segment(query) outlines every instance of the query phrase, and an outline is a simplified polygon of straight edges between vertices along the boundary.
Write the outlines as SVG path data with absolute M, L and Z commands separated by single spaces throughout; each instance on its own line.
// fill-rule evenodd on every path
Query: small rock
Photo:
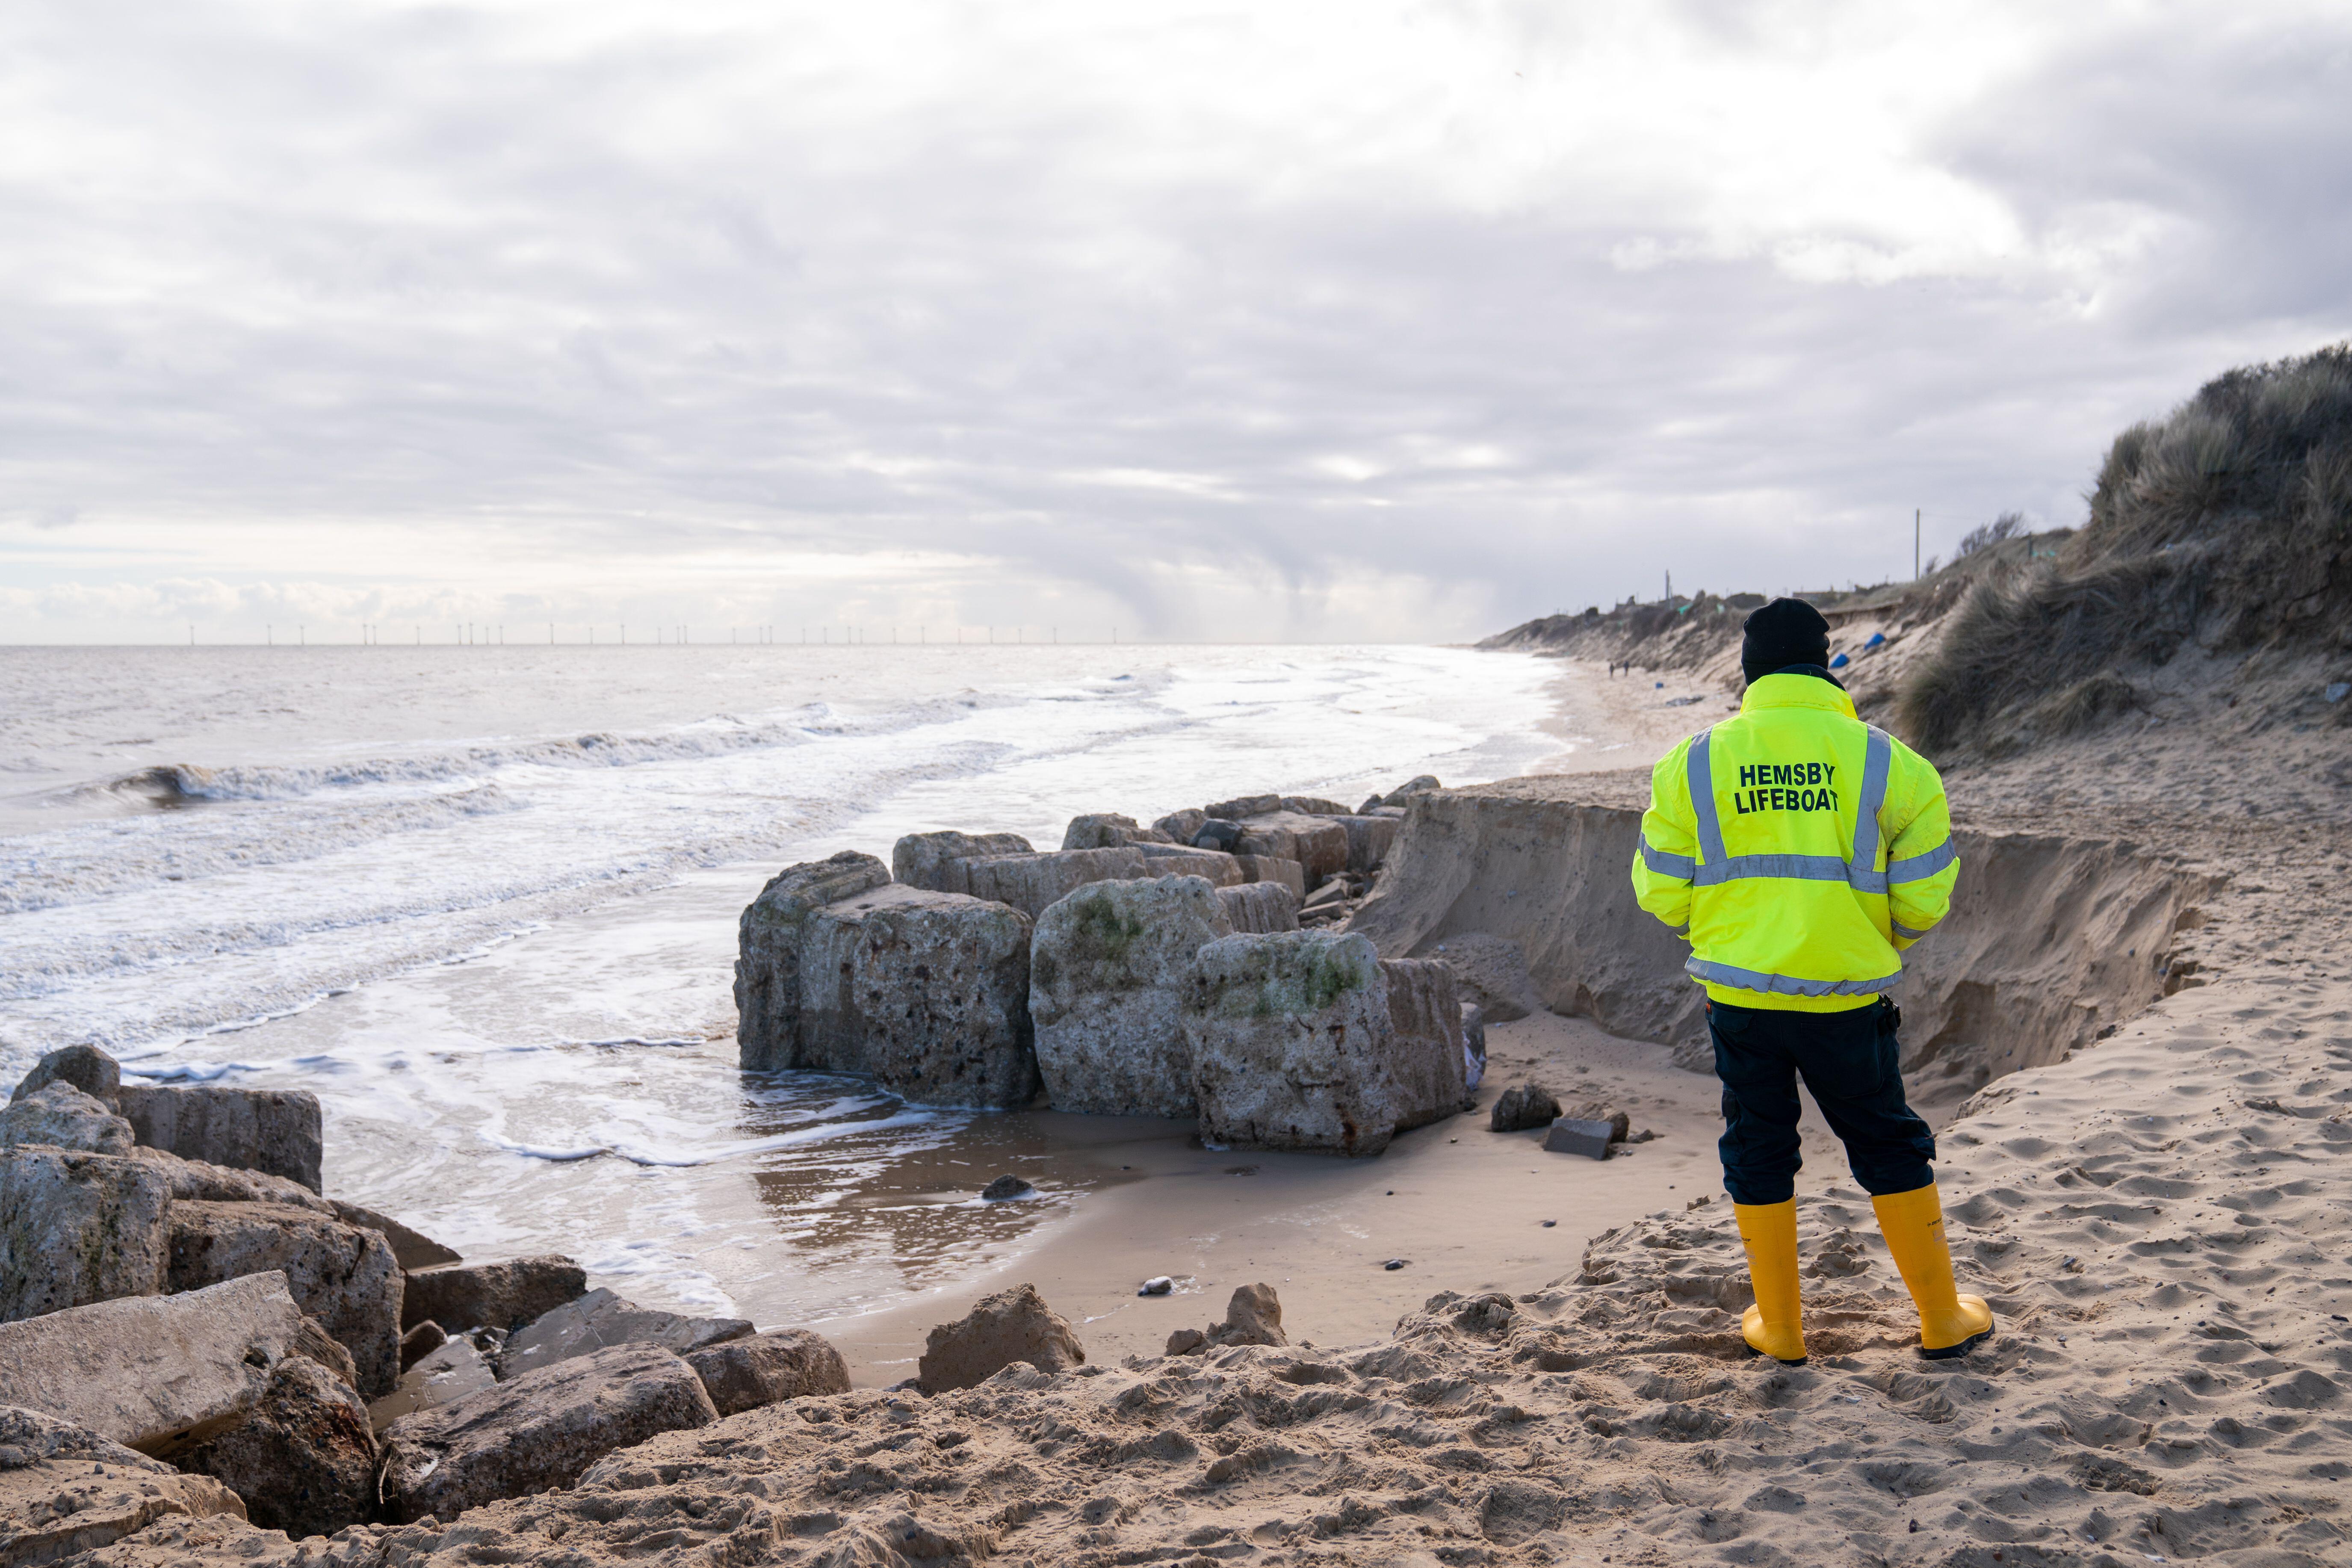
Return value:
M 1008 1173 L 1000 1176 L 990 1182 L 981 1194 L 982 1200 L 992 1202 L 1020 1199 L 1036 1195 L 1037 1190 L 1033 1184 L 1019 1176 Z
M 1490 1113 L 1490 1131 L 1513 1132 L 1549 1126 L 1561 1113 L 1559 1102 L 1548 1089 L 1531 1081 L 1507 1089 L 1497 1099 Z
M 1171 1277 L 1163 1275 L 1150 1278 L 1144 1281 L 1137 1292 L 1141 1297 L 1165 1296 L 1172 1292 L 1174 1282 Z
M 1193 847 L 1232 853 L 1244 835 L 1244 829 L 1238 821 L 1211 817 L 1203 820 L 1189 841 Z
M 1172 1355 L 1192 1354 L 1207 1344 L 1207 1336 L 1201 1329 L 1182 1328 L 1171 1332 L 1164 1347 L 1164 1354 Z
M 1045 1304 L 1033 1285 L 1025 1283 L 982 1300 L 964 1318 L 931 1330 L 919 1366 L 919 1384 L 928 1394 L 971 1387 L 1016 1362 L 1025 1362 L 1046 1373 L 1063 1373 L 1085 1363 L 1086 1352 L 1071 1325 Z
M 420 1360 L 448 1342 L 448 1337 L 438 1324 L 428 1320 L 415 1325 L 401 1337 L 398 1364 L 404 1374 Z
M 1560 1113 L 1575 1121 L 1605 1122 L 1610 1127 L 1610 1142 L 1616 1143 L 1628 1142 L 1631 1129 L 1630 1119 L 1626 1112 L 1610 1109 L 1601 1102 L 1589 1100 L 1564 1107 Z
M 1557 1220 L 1548 1219 L 1540 1223 L 1543 1228 L 1551 1228 L 1556 1226 Z
M 1443 787 L 1436 776 L 1424 774 L 1416 776 L 1388 793 L 1381 800 L 1381 804 L 1391 806 L 1404 806 L 1413 795 L 1438 791 Z
M 721 1417 L 804 1395 L 846 1394 L 851 1390 L 847 1369 L 840 1352 L 823 1337 L 805 1330 L 779 1330 L 723 1342 L 688 1353 L 684 1360 L 695 1370 Z
M 1612 1125 L 1606 1121 L 1563 1117 L 1552 1122 L 1543 1145 L 1547 1152 L 1580 1154 L 1597 1160 L 1608 1159 L 1612 1142 Z
M 1394 1258 L 1385 1261 L 1382 1266 L 1385 1270 L 1391 1271 L 1401 1270 L 1407 1266 L 1409 1260 L 1400 1258 Z

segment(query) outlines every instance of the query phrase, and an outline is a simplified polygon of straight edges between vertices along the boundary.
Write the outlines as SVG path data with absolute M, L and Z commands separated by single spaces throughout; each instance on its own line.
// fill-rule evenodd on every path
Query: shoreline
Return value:
M 952 1286 L 928 1289 L 901 1304 L 807 1324 L 841 1346 L 857 1386 L 883 1387 L 910 1374 L 930 1327 L 961 1317 L 977 1298 L 1028 1282 L 1076 1329 L 1096 1365 L 1160 1353 L 1169 1331 L 1216 1320 L 1234 1287 L 1261 1281 L 1276 1288 L 1292 1342 L 1346 1345 L 1381 1336 L 1436 1289 L 1533 1290 L 1572 1269 L 1591 1237 L 1661 1208 L 1717 1192 L 1714 1080 L 1671 1067 L 1664 1048 L 1610 1037 L 1589 1020 L 1540 1015 L 1488 1027 L 1489 1067 L 1475 1110 L 1398 1136 L 1382 1154 L 1369 1158 L 1206 1150 L 1181 1121 L 1147 1136 L 1140 1118 L 1085 1118 L 1125 1124 L 1092 1151 L 1109 1166 L 1134 1164 L 1133 1176 L 1089 1194 L 1040 1241 Z M 1619 1149 L 1607 1162 L 1543 1152 L 1541 1131 L 1492 1133 L 1486 1113 L 1502 1089 L 1534 1077 L 1567 1103 L 1588 1097 L 1624 1110 L 1658 1140 Z M 1163 1273 L 1180 1280 L 1171 1297 L 1138 1298 L 1139 1282 Z M 1808 1118 L 1808 1154 L 1828 1134 Z M 1396 1272 L 1381 1266 L 1394 1256 L 1410 1260 Z

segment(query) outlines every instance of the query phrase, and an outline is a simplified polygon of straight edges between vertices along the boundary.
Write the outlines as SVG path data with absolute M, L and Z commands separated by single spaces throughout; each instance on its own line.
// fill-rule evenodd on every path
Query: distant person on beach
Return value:
M 1943 786 L 1933 766 L 1903 743 L 1858 720 L 1852 700 L 1828 669 L 1828 624 L 1811 604 L 1780 597 L 1745 620 L 1741 666 L 1748 682 L 1738 716 L 1690 737 L 1658 763 L 1632 875 L 1640 906 L 1689 938 L 1688 972 L 1703 984 L 1727 1128 L 1718 1146 L 1756 1297 L 1742 1323 L 1750 1348 L 1790 1365 L 1804 1363 L 1793 1177 L 1801 1167 L 1799 1074 L 1841 1141 L 1919 1312 L 1921 1353 L 1935 1360 L 1962 1355 L 1994 1331 L 1984 1300 L 1957 1293 L 1933 1169 L 1935 1139 L 1906 1101 L 1899 1070 L 1899 1012 L 1885 994 L 1901 976 L 1900 954 L 1946 916 L 1958 869 Z

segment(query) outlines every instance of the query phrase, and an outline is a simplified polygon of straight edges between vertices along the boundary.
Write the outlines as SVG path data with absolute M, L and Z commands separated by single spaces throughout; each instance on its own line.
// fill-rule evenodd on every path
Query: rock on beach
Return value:
M 1187 984 L 1183 1025 L 1192 1050 L 1202 1141 L 1232 1148 L 1319 1150 L 1352 1155 L 1378 1154 L 1396 1133 L 1460 1110 L 1465 1093 L 1459 1007 L 1450 971 L 1418 960 L 1380 961 L 1368 939 L 1322 931 L 1223 938 L 1202 948 Z
M 1183 984 L 1200 948 L 1234 930 L 1217 889 L 1202 878 L 1173 876 L 1144 880 L 1098 882 L 1081 888 L 1046 909 L 1032 944 L 1030 1000 L 1039 1067 L 1047 1096 L 1056 1110 L 1097 1114 L 1190 1117 L 1197 1112 L 1191 1057 L 1181 1019 Z
M 278 1204 L 182 1202 L 171 1207 L 169 1282 L 174 1291 L 196 1289 L 238 1277 L 275 1271 L 282 1274 L 294 1300 L 352 1353 L 361 1393 L 373 1399 L 390 1393 L 397 1381 L 404 1279 L 389 1246 L 379 1233 L 350 1226 L 326 1215 Z
M 667 1349 L 637 1343 L 606 1349 L 546 1367 L 441 1406 L 399 1418 L 383 1435 L 382 1505 L 386 1517 L 404 1523 L 430 1515 L 445 1522 L 486 1503 L 568 1486 L 599 1458 L 665 1432 L 707 1426 L 719 1415 L 695 1371 Z
M 963 1319 L 931 1329 L 919 1365 L 918 1384 L 927 1394 L 972 1387 L 1011 1364 L 1024 1362 L 1049 1373 L 1066 1371 L 1086 1363 L 1086 1351 L 1071 1325 L 1046 1304 L 1033 1285 L 1024 1283 L 982 1300 Z
M 0 1151 L 0 1321 L 20 1320 L 121 1297 L 156 1295 L 163 1289 L 171 1197 L 169 1183 L 153 1166 L 134 1157 L 24 1145 Z

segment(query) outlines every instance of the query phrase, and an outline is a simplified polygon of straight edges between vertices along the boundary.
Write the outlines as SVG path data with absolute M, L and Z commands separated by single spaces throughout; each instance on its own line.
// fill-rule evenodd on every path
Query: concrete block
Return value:
M 1202 948 L 1187 983 L 1183 1022 L 1192 1051 L 1202 1141 L 1233 1148 L 1320 1150 L 1353 1155 L 1377 1154 L 1397 1132 L 1460 1110 L 1465 1099 L 1458 1012 L 1449 976 L 1438 965 L 1382 963 L 1363 937 L 1318 931 L 1224 937 Z
M 793 865 L 771 879 L 740 916 L 734 992 L 739 1016 L 739 1066 L 745 1071 L 772 1071 L 818 1064 L 804 1060 L 802 1014 L 809 996 L 802 968 L 809 925 L 820 909 L 891 882 L 889 871 L 876 858 L 846 850 L 824 861 Z
M 169 1287 L 175 1291 L 197 1289 L 239 1277 L 280 1272 L 296 1304 L 352 1353 L 360 1393 L 373 1399 L 390 1393 L 397 1381 L 404 1279 L 389 1246 L 380 1233 L 353 1226 L 315 1211 L 268 1203 L 174 1203 L 170 1213 Z
M 125 1085 L 118 1094 L 121 1115 L 131 1124 L 138 1143 L 194 1161 L 283 1177 L 319 1194 L 321 1190 L 322 1132 L 320 1109 L 316 1096 L 308 1090 L 242 1089 L 215 1085 L 183 1087 Z
M 1294 889 L 1276 881 L 1253 881 L 1235 886 L 1219 888 L 1218 896 L 1235 933 L 1262 934 L 1299 930 L 1300 901 Z
M 1034 921 L 1047 907 L 1085 884 L 1101 880 L 1133 879 L 1152 875 L 1141 852 L 1132 846 L 1005 857 L 967 862 L 966 872 L 971 896 L 1012 905 Z
M 1191 1117 L 1196 1113 L 1191 1058 L 1181 1021 L 1183 985 L 1199 948 L 1234 931 L 1216 889 L 1201 877 L 1171 876 L 1145 880 L 1096 882 L 1076 890 L 1045 910 L 1032 943 L 1030 1003 L 1039 1068 L 1049 1100 L 1056 1110 L 1099 1114 Z
M 894 846 L 891 867 L 892 879 L 906 885 L 932 890 L 971 894 L 964 867 L 967 861 L 1034 853 L 1033 845 L 1023 836 L 1006 833 L 974 835 L 951 830 L 905 835 Z
M 1248 881 L 1276 885 L 1286 889 L 1294 901 L 1303 901 L 1307 889 L 1303 868 L 1294 859 L 1244 853 L 1234 857 Z
M 127 1155 L 110 1155 L 27 1145 L 0 1151 L 0 1321 L 19 1320 L 121 1297 L 158 1295 L 164 1288 L 166 1238 L 172 1201 L 167 1180 L 146 1163 Z

